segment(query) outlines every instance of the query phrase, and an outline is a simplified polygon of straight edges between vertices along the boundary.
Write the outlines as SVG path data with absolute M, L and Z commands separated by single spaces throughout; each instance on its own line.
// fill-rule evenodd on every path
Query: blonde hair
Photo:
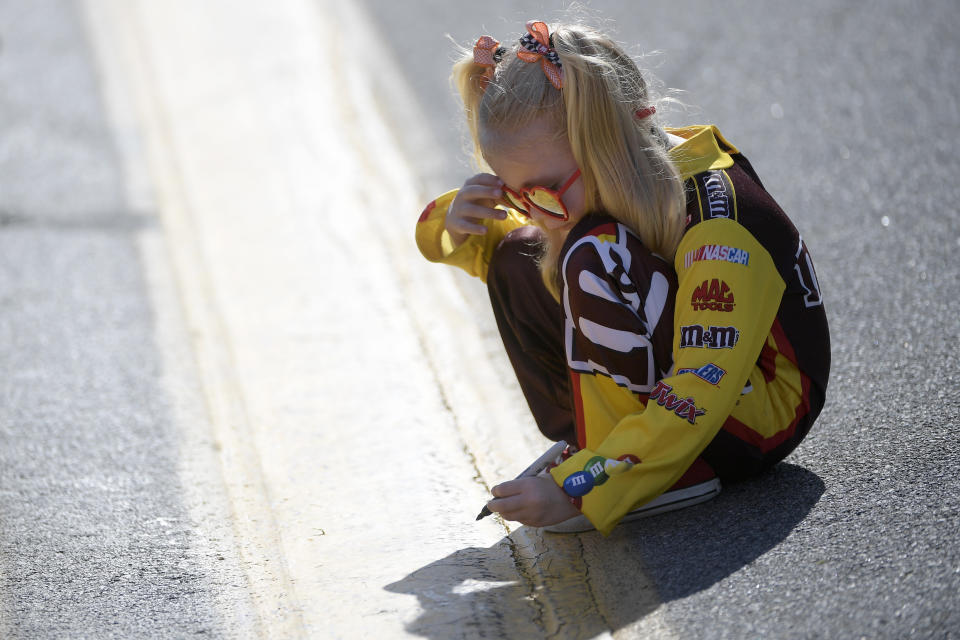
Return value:
M 557 135 L 565 135 L 582 173 L 586 211 L 607 213 L 634 231 L 649 250 L 672 262 L 684 229 L 685 199 L 682 179 L 667 154 L 666 135 L 651 117 L 638 119 L 636 111 L 651 105 L 647 84 L 636 64 L 614 41 L 594 30 L 584 26 L 560 26 L 551 32 L 552 45 L 559 56 L 563 71 L 563 89 L 555 90 L 538 63 L 527 63 L 516 56 L 517 45 L 508 48 L 489 83 L 483 75 L 487 68 L 474 62 L 471 49 L 454 65 L 451 79 L 462 97 L 477 162 L 483 168 L 486 133 L 507 133 L 521 129 L 543 116 L 556 126 Z M 558 287 L 557 261 L 561 246 L 549 237 L 541 261 L 545 281 L 556 296 Z

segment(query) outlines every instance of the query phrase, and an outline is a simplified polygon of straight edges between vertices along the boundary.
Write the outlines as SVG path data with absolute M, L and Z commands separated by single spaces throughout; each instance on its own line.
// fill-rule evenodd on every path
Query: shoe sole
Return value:
M 629 512 L 621 519 L 620 523 L 633 521 L 670 511 L 677 510 L 698 504 L 711 499 L 720 493 L 721 487 L 719 479 L 715 478 L 705 482 L 665 493 L 641 507 Z M 581 515 L 562 522 L 541 528 L 545 531 L 552 533 L 578 533 L 596 530 L 593 525 L 585 516 Z

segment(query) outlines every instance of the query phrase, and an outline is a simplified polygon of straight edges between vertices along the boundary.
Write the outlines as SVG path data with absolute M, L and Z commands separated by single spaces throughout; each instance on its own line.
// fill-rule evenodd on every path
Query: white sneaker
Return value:
M 708 480 L 682 488 L 670 490 L 662 494 L 653 500 L 636 509 L 629 512 L 621 519 L 620 523 L 636 520 L 661 513 L 680 509 L 707 501 L 719 494 L 721 489 L 720 480 L 715 477 Z M 544 531 L 555 533 L 577 533 L 591 531 L 595 529 L 592 523 L 582 514 L 556 524 L 543 527 Z

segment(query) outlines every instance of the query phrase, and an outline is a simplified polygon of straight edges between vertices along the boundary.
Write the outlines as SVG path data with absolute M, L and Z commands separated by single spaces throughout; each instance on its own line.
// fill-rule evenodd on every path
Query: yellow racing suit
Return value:
M 654 270 L 653 282 L 633 282 L 616 266 L 635 239 L 627 228 L 606 216 L 586 216 L 569 235 L 561 255 L 566 348 L 579 451 L 550 471 L 552 476 L 599 531 L 608 533 L 624 514 L 668 490 L 700 455 L 722 479 L 752 476 L 783 458 L 803 439 L 823 405 L 830 363 L 828 328 L 812 260 L 796 228 L 764 188 L 747 159 L 711 125 L 667 130 L 685 140 L 669 151 L 687 186 L 687 227 L 674 259 L 675 275 Z M 487 234 L 472 236 L 454 248 L 444 228 L 444 216 L 457 192 L 452 191 L 429 203 L 416 228 L 417 243 L 426 259 L 460 267 L 484 281 L 493 251 L 508 232 L 529 222 L 513 210 L 504 221 L 485 221 Z M 615 323 L 589 315 L 601 288 L 632 313 L 620 313 Z M 654 355 L 659 314 L 672 309 L 672 353 Z M 669 306 L 660 299 L 664 291 L 677 292 Z M 615 356 L 629 352 L 633 362 Z M 638 378 L 638 368 L 652 373 Z M 660 371 L 649 368 L 656 360 Z

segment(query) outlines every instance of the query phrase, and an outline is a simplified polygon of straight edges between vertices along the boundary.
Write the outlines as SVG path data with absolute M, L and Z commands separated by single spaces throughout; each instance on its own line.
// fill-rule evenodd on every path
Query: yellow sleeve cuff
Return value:
M 419 218 L 416 229 L 416 243 L 422 254 L 427 260 L 461 268 L 470 275 L 486 281 L 488 267 L 494 251 L 508 232 L 525 224 L 525 220 L 514 211 L 509 210 L 506 220 L 486 220 L 482 223 L 487 229 L 486 235 L 469 235 L 459 246 L 455 246 L 445 227 L 445 216 L 459 190 L 452 190 L 440 196 L 428 205 Z

